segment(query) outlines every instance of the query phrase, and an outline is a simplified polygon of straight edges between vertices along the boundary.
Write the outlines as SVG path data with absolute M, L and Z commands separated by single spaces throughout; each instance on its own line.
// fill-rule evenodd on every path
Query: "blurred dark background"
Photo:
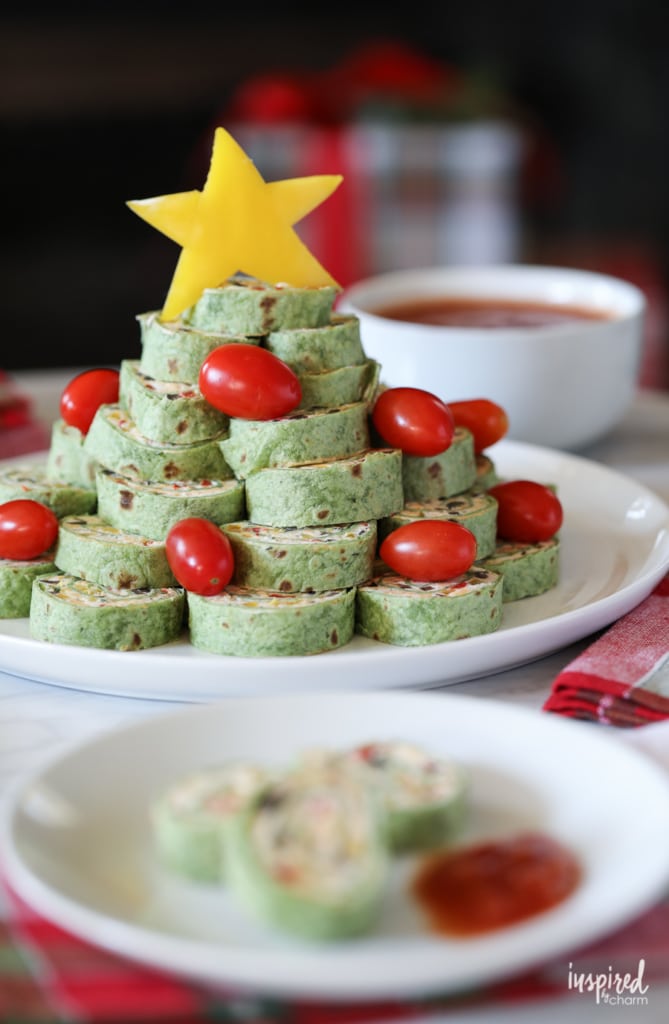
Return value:
M 356 46 L 382 38 L 401 41 L 479 83 L 528 129 L 533 141 L 519 192 L 523 261 L 574 263 L 617 272 L 645 288 L 652 299 L 653 358 L 658 360 L 657 381 L 665 386 L 665 298 L 669 268 L 668 130 L 669 68 L 662 0 L 564 0 L 560 5 L 476 0 L 415 5 L 339 4 L 296 5 L 250 4 L 119 3 L 31 3 L 30 9 L 5 5 L 0 19 L 3 203 L 1 268 L 3 319 L 0 366 L 6 369 L 110 364 L 139 355 L 136 313 L 162 305 L 179 251 L 125 208 L 126 200 L 203 186 L 208 138 L 246 79 L 273 72 L 319 73 L 346 60 Z

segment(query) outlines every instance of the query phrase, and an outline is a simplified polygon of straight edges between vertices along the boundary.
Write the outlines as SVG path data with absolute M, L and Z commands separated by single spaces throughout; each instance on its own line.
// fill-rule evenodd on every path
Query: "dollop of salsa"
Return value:
M 582 876 L 581 866 L 572 852 L 550 837 L 536 833 L 525 833 L 507 838 L 490 840 L 466 847 L 441 851 L 422 863 L 413 882 L 414 896 L 425 912 L 434 930 L 443 934 L 470 936 L 487 932 L 519 922 L 555 906 L 564 900 L 577 888 Z
M 548 326 L 578 321 L 600 321 L 610 319 L 612 314 L 603 310 L 586 307 L 525 301 L 438 296 L 421 298 L 395 303 L 373 310 L 374 314 L 391 319 L 430 325 L 479 328 L 504 328 Z

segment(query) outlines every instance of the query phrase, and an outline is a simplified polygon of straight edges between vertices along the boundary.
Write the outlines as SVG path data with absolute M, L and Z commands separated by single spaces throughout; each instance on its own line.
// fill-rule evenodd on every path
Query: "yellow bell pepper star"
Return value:
M 311 253 L 294 230 L 293 225 L 327 198 L 341 184 L 341 175 L 312 176 L 267 183 L 241 148 L 223 128 L 216 128 L 208 176 L 203 189 L 128 202 L 128 206 L 143 219 L 179 244 L 182 249 L 161 316 L 164 321 L 174 319 L 195 303 L 205 288 L 217 286 L 234 274 L 241 272 L 273 284 L 284 282 L 296 287 L 317 287 L 337 284 Z
M 154 198 L 128 201 L 127 204 L 136 214 L 182 247 L 188 245 L 191 229 L 197 215 L 197 209 L 201 193 L 198 189 Z M 342 175 L 315 175 L 308 177 L 288 179 L 266 183 L 267 188 L 283 211 L 292 226 L 324 201 L 341 183 Z

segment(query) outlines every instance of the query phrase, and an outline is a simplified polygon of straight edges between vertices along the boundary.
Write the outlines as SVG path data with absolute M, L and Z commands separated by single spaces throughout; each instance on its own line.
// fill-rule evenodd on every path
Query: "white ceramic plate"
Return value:
M 235 658 L 205 654 L 184 641 L 141 652 L 117 652 L 61 645 L 49 645 L 31 640 L 27 620 L 0 620 L 0 669 L 32 680 L 102 693 L 169 700 L 208 701 L 225 696 L 311 690 L 316 682 L 321 688 L 355 690 L 440 686 L 475 678 L 527 662 L 565 646 L 613 622 L 647 595 L 669 566 L 669 509 L 660 498 L 637 482 L 579 456 L 505 440 L 489 450 L 501 475 L 556 483 L 566 513 L 562 532 L 562 565 L 560 586 L 543 595 L 505 606 L 501 628 L 493 634 L 418 648 L 393 647 L 359 637 L 338 651 L 313 657 Z
M 14 789 L 2 831 L 5 862 L 11 884 L 41 913 L 85 939 L 135 960 L 205 982 L 246 986 L 283 996 L 365 999 L 446 992 L 484 983 L 565 953 L 565 973 L 570 952 L 618 926 L 656 901 L 669 877 L 669 780 L 652 761 L 592 726 L 484 700 L 450 694 L 331 694 L 229 699 L 212 705 L 183 708 L 113 731 L 61 756 Z M 434 753 L 456 758 L 470 773 L 469 822 L 462 842 L 538 829 L 567 845 L 581 859 L 584 875 L 579 889 L 561 905 L 522 924 L 463 941 L 431 934 L 409 892 L 415 861 L 402 861 L 392 878 L 382 919 L 369 937 L 331 945 L 310 945 L 286 939 L 251 920 L 222 888 L 174 878 L 156 862 L 147 815 L 149 802 L 184 771 L 230 757 L 254 758 L 268 765 L 281 765 L 313 745 L 344 746 L 370 738 L 401 738 L 419 742 Z

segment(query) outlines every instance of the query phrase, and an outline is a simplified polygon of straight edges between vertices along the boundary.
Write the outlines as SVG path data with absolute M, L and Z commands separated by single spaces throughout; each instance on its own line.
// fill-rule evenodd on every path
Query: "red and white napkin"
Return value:
M 669 572 L 645 600 L 606 631 L 562 671 L 555 679 L 543 710 L 575 718 L 596 721 L 604 725 L 623 727 L 637 727 L 669 718 Z

